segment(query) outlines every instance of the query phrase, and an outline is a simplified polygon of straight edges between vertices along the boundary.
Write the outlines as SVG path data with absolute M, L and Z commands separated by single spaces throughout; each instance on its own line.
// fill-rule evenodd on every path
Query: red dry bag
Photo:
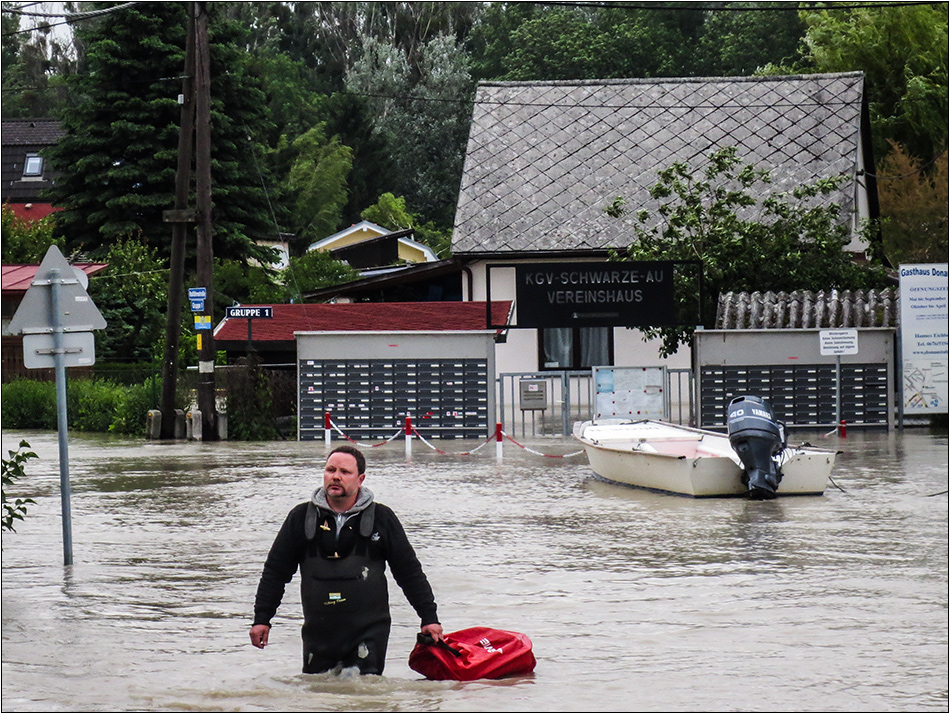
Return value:
M 475 627 L 444 635 L 443 642 L 435 643 L 429 635 L 418 634 L 416 644 L 409 657 L 409 667 L 431 680 L 469 681 L 479 679 L 495 679 L 533 672 L 536 663 L 531 642 L 525 634 L 482 627 Z

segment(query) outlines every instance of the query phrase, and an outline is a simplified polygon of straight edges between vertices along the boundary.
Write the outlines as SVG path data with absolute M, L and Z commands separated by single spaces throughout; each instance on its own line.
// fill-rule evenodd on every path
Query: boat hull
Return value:
M 580 423 L 575 428 L 575 438 L 582 444 L 593 472 L 601 479 L 646 489 L 694 497 L 738 497 L 748 495 L 748 487 L 743 481 L 744 471 L 726 436 L 721 434 L 652 421 L 621 424 L 602 424 Z M 836 452 L 808 447 L 788 448 L 781 458 L 782 479 L 777 492 L 777 496 L 800 495 L 821 495 L 826 488 L 836 457 Z

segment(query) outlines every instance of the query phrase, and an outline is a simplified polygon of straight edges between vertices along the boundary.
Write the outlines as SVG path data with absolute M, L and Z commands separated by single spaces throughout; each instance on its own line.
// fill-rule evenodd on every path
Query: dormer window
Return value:
M 24 179 L 37 178 L 41 178 L 43 174 L 44 162 L 43 158 L 38 154 L 27 154 L 24 164 L 23 177 Z

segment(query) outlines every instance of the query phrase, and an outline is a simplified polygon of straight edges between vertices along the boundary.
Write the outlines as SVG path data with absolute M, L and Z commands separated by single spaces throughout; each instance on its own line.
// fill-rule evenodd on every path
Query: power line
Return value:
M 139 3 L 135 2 L 127 2 L 113 7 L 78 13 L 33 13 L 7 7 L 3 7 L 2 11 L 5 13 L 25 17 L 50 18 L 63 17 L 64 21 L 52 23 L 44 23 L 30 28 L 2 33 L 2 37 L 31 33 L 69 24 L 87 19 L 91 19 L 128 9 Z
M 737 3 L 713 7 L 675 2 L 666 4 L 650 3 L 573 2 L 562 2 L 553 0 L 546 2 L 542 1 L 529 3 L 535 5 L 586 8 L 635 10 L 659 10 L 715 12 L 761 12 L 834 11 L 935 5 L 947 5 L 947 2 L 940 0 L 926 0 L 903 2 L 875 2 L 855 3 L 837 2 L 815 3 L 779 2 L 773 4 L 756 6 Z

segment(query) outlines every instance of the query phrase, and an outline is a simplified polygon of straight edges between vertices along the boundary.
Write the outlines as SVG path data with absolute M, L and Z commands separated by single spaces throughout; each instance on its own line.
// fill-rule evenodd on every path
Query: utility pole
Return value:
M 181 317 L 185 248 L 189 224 L 194 223 L 194 211 L 188 211 L 194 135 L 195 15 L 194 3 L 189 3 L 184 76 L 182 87 L 181 112 L 174 210 L 164 213 L 164 221 L 172 224 L 172 233 L 165 347 L 163 365 L 160 411 L 163 416 L 160 435 L 162 439 L 174 439 L 175 419 L 175 399 L 178 371 L 178 357 Z
M 213 256 L 212 239 L 213 235 L 212 214 L 210 107 L 210 53 L 209 49 L 206 2 L 196 2 L 195 7 L 196 70 L 195 75 L 195 139 L 197 231 L 197 279 L 207 292 L 203 315 L 211 318 L 213 311 Z M 198 405 L 202 418 L 202 433 L 205 440 L 217 440 L 217 419 L 215 397 L 215 377 L 214 373 L 215 351 L 212 330 L 202 331 L 199 353 Z

